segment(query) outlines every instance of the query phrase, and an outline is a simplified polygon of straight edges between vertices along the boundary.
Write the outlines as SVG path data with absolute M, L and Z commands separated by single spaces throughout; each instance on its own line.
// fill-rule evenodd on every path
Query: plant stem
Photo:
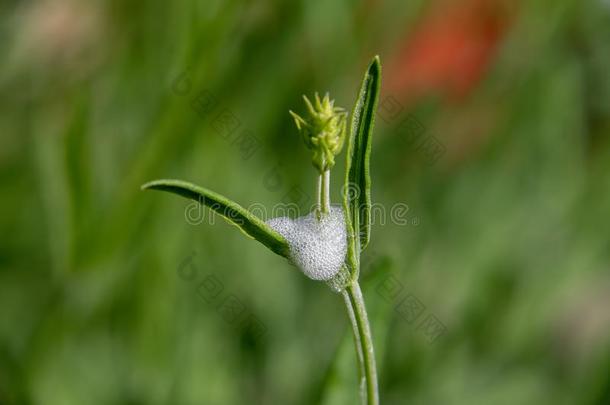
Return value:
M 330 179 L 330 170 L 326 170 L 323 174 L 319 175 L 318 182 L 318 205 L 321 213 L 326 214 L 330 212 L 330 195 L 329 191 Z
M 360 394 L 363 405 L 379 405 L 379 399 L 376 366 L 371 332 L 364 301 L 358 281 L 354 279 L 342 292 L 348 314 L 352 327 L 357 358 L 359 367 L 360 383 Z M 329 191 L 330 177 L 330 170 L 326 170 L 323 174 L 319 174 L 317 192 L 318 198 L 318 207 L 320 214 L 328 214 L 330 211 L 330 195 Z
M 377 377 L 376 367 L 372 337 L 364 301 L 358 281 L 356 280 L 342 292 L 347 310 L 352 326 L 356 351 L 360 372 L 360 391 L 362 403 L 366 405 L 378 405 L 379 401 Z

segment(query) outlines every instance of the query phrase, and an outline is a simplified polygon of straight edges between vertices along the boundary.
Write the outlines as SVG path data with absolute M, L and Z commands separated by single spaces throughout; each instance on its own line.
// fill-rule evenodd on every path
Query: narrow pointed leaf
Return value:
M 258 241 L 277 254 L 286 257 L 289 255 L 289 249 L 287 241 L 280 235 L 259 218 L 253 215 L 243 207 L 227 198 L 219 194 L 212 191 L 181 180 L 163 180 L 152 181 L 143 185 L 141 190 L 158 190 L 170 192 L 196 201 L 206 206 L 240 229 L 246 235 Z
M 350 243 L 352 250 L 352 254 L 358 255 L 360 251 L 364 250 L 370 240 L 370 230 L 371 216 L 370 212 L 371 200 L 371 183 L 369 171 L 369 166 L 372 137 L 380 90 L 381 72 L 380 58 L 375 57 L 371 63 L 365 75 L 353 112 L 346 159 L 346 176 L 344 188 L 344 205 L 348 215 L 351 237 Z

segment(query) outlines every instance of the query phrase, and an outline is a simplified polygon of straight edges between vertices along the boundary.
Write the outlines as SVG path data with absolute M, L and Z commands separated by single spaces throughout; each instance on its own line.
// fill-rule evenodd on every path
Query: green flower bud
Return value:
M 300 132 L 307 147 L 313 151 L 312 161 L 314 166 L 321 174 L 333 167 L 335 163 L 334 158 L 342 150 L 346 135 L 346 129 L 347 113 L 344 109 L 334 106 L 334 100 L 330 100 L 328 92 L 322 100 L 316 92 L 313 106 L 307 97 L 303 96 L 307 109 L 308 115 L 305 119 L 290 110 L 290 113 L 295 121 L 297 128 Z

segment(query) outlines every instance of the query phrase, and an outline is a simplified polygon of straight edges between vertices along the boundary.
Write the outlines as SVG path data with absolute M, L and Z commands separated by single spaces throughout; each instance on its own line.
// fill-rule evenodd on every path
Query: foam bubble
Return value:
M 305 275 L 314 280 L 329 280 L 338 273 L 345 260 L 347 248 L 347 236 L 343 209 L 339 206 L 332 206 L 330 212 L 318 220 L 315 211 L 306 216 L 293 219 L 286 217 L 273 218 L 267 221 L 269 225 L 286 239 L 290 247 L 291 260 Z

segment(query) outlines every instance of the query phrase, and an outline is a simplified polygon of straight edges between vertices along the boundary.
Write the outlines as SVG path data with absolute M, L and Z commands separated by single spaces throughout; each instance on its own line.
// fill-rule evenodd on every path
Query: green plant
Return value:
M 322 100 L 316 93 L 313 105 L 305 96 L 308 117 L 304 118 L 290 111 L 307 147 L 313 151 L 312 162 L 318 173 L 318 204 L 314 213 L 295 225 L 288 219 L 264 222 L 241 206 L 225 197 L 210 190 L 179 180 L 156 180 L 143 185 L 142 189 L 168 191 L 200 202 L 236 226 L 246 235 L 257 240 L 275 253 L 284 257 L 296 264 L 311 278 L 327 281 L 332 289 L 342 294 L 352 326 L 361 381 L 361 396 L 364 404 L 379 404 L 377 377 L 372 337 L 362 294 L 359 284 L 360 256 L 370 240 L 370 229 L 371 183 L 369 169 L 372 135 L 380 88 L 381 70 L 379 58 L 375 57 L 366 72 L 352 114 L 346 156 L 346 172 L 343 189 L 343 217 L 340 223 L 343 232 L 337 232 L 337 221 L 333 220 L 329 193 L 330 171 L 334 165 L 334 158 L 341 151 L 346 135 L 347 112 L 335 106 L 327 94 Z M 339 266 L 335 269 L 316 273 L 316 269 L 307 269 L 298 256 L 301 245 L 297 246 L 289 227 L 296 227 L 297 234 L 307 227 L 307 232 L 330 232 L 336 239 L 337 235 L 341 240 L 325 239 L 320 243 L 304 247 L 307 263 L 312 253 L 310 246 L 314 246 L 313 256 L 329 254 L 320 246 L 330 244 L 335 248 L 329 255 L 341 254 Z

